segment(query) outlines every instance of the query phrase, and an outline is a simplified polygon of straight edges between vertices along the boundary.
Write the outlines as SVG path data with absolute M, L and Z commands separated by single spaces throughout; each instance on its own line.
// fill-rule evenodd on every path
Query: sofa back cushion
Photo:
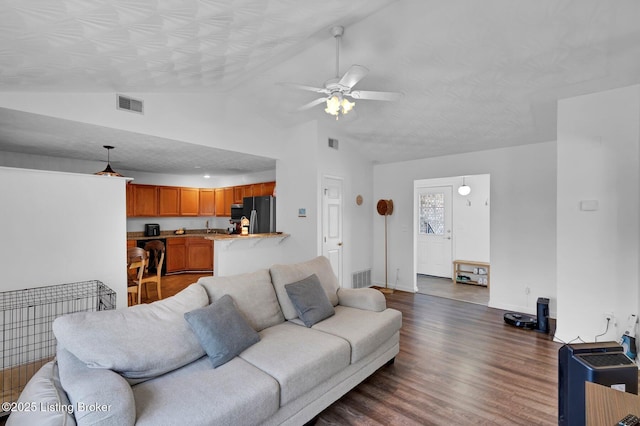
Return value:
M 230 276 L 214 277 L 203 277 L 198 280 L 198 284 L 202 285 L 208 294 L 211 303 L 227 295 L 231 296 L 237 308 L 254 330 L 259 331 L 284 322 L 284 317 L 279 305 L 274 288 L 271 283 L 271 277 L 267 269 L 262 269 L 254 272 Z
M 58 317 L 53 324 L 53 330 L 59 344 L 91 368 L 106 368 L 121 374 L 132 384 L 152 378 L 181 367 L 203 356 L 205 352 L 184 318 L 184 313 L 209 305 L 209 300 L 204 289 L 199 284 L 193 284 L 174 296 L 149 304 L 136 305 L 125 309 L 75 313 Z
M 274 288 L 284 316 L 288 321 L 297 318 L 298 314 L 287 293 L 285 285 L 297 282 L 315 274 L 319 280 L 332 306 L 336 306 L 338 302 L 337 292 L 339 287 L 338 281 L 327 258 L 323 256 L 320 256 L 308 261 L 294 264 L 284 265 L 273 265 L 270 269 L 271 280 Z

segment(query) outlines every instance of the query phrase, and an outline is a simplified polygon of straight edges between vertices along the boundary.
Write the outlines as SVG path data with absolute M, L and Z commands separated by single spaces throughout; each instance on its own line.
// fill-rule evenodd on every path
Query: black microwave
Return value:
M 243 204 L 232 204 L 231 207 L 231 220 L 238 220 L 238 221 L 242 218 L 243 214 Z

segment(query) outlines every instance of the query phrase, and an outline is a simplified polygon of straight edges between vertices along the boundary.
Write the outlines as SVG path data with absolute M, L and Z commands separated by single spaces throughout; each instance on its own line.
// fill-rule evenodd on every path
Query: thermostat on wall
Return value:
M 598 201 L 596 200 L 582 200 L 580 203 L 580 210 L 583 211 L 597 211 L 598 209 Z

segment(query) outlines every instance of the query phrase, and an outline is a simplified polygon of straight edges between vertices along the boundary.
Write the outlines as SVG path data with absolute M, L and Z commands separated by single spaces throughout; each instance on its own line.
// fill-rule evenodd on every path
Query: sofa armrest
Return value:
M 74 409 L 74 415 L 78 426 L 91 424 L 110 425 L 116 426 L 125 425 L 134 425 L 136 417 L 135 403 L 131 386 L 122 376 L 108 369 L 102 368 L 91 368 L 65 349 L 58 346 L 57 359 L 59 367 L 60 381 Z
M 339 305 L 366 310 L 380 312 L 386 310 L 386 300 L 383 294 L 379 291 L 375 289 L 369 288 L 352 289 L 346 288 L 339 288 L 337 294 L 338 295 Z

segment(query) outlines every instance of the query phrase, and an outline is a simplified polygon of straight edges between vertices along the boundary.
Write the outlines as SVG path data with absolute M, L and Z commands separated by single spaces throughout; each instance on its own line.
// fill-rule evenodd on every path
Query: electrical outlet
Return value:
M 525 294 L 528 295 L 530 294 L 530 287 L 526 286 L 528 287 L 525 287 Z
M 609 320 L 610 325 L 614 325 L 615 321 L 615 320 L 614 316 L 612 312 L 605 312 L 603 315 L 603 317 L 605 321 Z

